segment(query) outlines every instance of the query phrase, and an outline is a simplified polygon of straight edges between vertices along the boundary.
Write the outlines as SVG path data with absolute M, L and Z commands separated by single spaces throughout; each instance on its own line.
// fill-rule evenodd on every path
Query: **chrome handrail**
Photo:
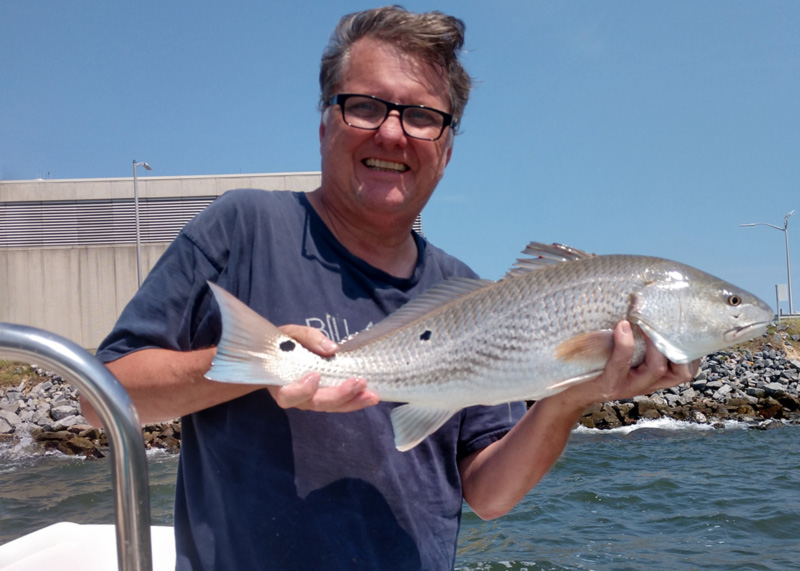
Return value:
M 150 528 L 150 509 L 146 458 L 141 429 L 136 411 L 126 391 L 114 376 L 88 352 L 74 343 L 55 334 L 23 325 L 0 323 L 0 358 L 29 363 L 34 362 L 60 375 L 66 380 L 73 383 L 94 408 L 101 420 L 108 436 L 112 460 L 112 481 L 114 496 L 118 568 L 123 571 L 152 571 L 152 559 Z

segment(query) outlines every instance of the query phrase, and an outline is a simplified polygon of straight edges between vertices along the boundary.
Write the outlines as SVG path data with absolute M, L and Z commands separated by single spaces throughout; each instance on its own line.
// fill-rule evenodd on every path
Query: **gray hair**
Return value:
M 448 80 L 449 88 L 450 113 L 454 116 L 454 121 L 458 122 L 462 116 L 469 97 L 472 80 L 459 60 L 464 41 L 465 25 L 462 20 L 436 11 L 418 14 L 408 11 L 400 6 L 388 6 L 349 14 L 341 18 L 322 56 L 319 79 L 320 85 L 320 108 L 323 109 L 334 94 L 333 89 L 340 82 L 346 71 L 351 47 L 357 40 L 368 37 L 392 44 L 402 51 L 441 71 L 443 77 Z

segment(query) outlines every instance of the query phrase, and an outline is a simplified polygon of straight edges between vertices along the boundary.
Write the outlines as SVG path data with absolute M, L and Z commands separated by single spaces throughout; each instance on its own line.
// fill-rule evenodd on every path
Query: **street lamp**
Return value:
M 786 257 L 787 269 L 788 296 L 789 298 L 789 313 L 794 315 L 793 305 L 790 262 L 789 249 L 788 226 L 788 221 L 795 211 L 796 210 L 791 210 L 784 218 L 784 222 L 783 227 L 766 223 L 754 223 L 740 224 L 741 227 L 751 227 L 761 225 L 768 226 L 784 232 L 785 236 Z
M 140 288 L 142 282 L 141 269 L 141 248 L 140 229 L 139 206 L 139 200 L 137 178 L 137 167 L 142 166 L 148 171 L 152 170 L 147 162 L 137 162 L 133 159 L 134 202 L 135 216 L 136 250 L 137 270 L 137 283 Z

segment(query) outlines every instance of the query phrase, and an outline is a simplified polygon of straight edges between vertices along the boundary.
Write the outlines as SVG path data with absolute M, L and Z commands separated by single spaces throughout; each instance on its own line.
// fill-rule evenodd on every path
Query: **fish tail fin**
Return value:
M 231 294 L 215 284 L 208 282 L 220 310 L 222 322 L 222 335 L 211 367 L 204 377 L 214 381 L 246 384 L 285 385 L 297 379 L 281 373 L 279 369 L 280 360 L 285 359 L 284 354 L 301 346 L 271 323 Z
M 409 404 L 405 404 L 394 408 L 391 412 L 391 420 L 395 436 L 395 447 L 401 451 L 406 451 L 416 446 L 428 436 L 440 428 L 458 410 L 423 407 Z

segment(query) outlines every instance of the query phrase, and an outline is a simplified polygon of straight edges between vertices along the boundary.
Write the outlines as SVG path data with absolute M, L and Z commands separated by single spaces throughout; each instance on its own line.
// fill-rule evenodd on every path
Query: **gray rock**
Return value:
M 706 415 L 699 411 L 693 411 L 691 416 L 693 421 L 695 422 L 704 424 L 708 422 Z
M 723 385 L 716 390 L 712 396 L 713 399 L 719 402 L 723 402 L 728 399 L 726 398 L 734 391 L 730 385 Z
M 33 414 L 31 421 L 38 426 L 43 427 L 47 426 L 51 426 L 52 422 L 49 413 L 40 410 L 36 410 Z
M 785 385 L 779 382 L 770 382 L 763 387 L 769 396 L 781 396 L 786 393 L 786 389 Z
M 0 409 L 0 417 L 7 423 L 13 427 L 20 424 L 21 420 L 19 416 L 13 412 L 8 411 Z
M 48 380 L 41 383 L 35 387 L 31 392 L 33 394 L 40 395 L 46 392 L 51 389 L 53 385 L 52 381 Z
M 13 400 L 9 402 L 0 402 L 0 410 L 8 411 L 9 412 L 16 413 L 20 410 L 20 406 L 19 401 Z
M 4 418 L 0 417 L 0 434 L 10 434 L 15 431 L 15 427 L 8 423 Z
M 79 411 L 77 407 L 73 405 L 65 405 L 61 406 L 55 407 L 50 410 L 50 415 L 53 420 L 59 421 L 68 417 L 79 414 Z
M 67 417 L 59 420 L 55 425 L 55 430 L 58 430 L 62 428 L 68 428 L 72 426 L 79 425 L 86 425 L 87 423 L 86 419 L 82 416 L 78 414 Z
M 674 407 L 680 404 L 685 404 L 682 400 L 680 396 L 675 394 L 670 393 L 665 395 L 665 399 L 670 407 Z
M 70 400 L 62 395 L 61 396 L 53 398 L 50 403 L 52 408 L 56 408 L 64 406 L 70 406 Z

